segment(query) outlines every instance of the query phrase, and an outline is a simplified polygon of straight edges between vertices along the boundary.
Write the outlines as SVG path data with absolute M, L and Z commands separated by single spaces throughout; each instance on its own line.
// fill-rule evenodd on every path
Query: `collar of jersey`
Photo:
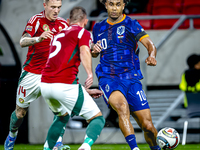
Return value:
M 125 13 L 124 15 L 123 13 L 123 18 L 119 21 L 115 23 L 113 23 L 109 21 L 108 20 L 107 18 L 107 23 L 111 25 L 112 25 L 122 22 L 126 17 Z

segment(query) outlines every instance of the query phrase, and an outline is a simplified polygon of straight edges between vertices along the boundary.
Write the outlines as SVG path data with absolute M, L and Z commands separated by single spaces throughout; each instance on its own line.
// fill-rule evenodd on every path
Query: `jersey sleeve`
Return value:
M 79 45 L 77 46 L 82 47 L 80 46 L 85 45 L 89 47 L 90 48 L 91 48 L 92 38 L 92 37 L 89 31 L 88 31 L 83 28 L 79 33 L 78 38 L 79 36 Z
M 31 35 L 31 37 L 33 37 L 35 33 L 36 33 L 39 26 L 39 22 L 37 16 L 36 15 L 32 17 L 31 17 L 25 27 L 25 29 L 22 35 L 25 33 L 27 33 Z
M 64 19 L 60 17 L 56 20 L 59 20 L 59 25 L 63 26 L 62 27 L 62 29 L 60 30 L 59 28 L 60 32 L 62 30 L 64 30 L 68 28 L 69 26 L 68 22 Z
M 97 23 L 96 23 L 93 28 L 92 34 L 93 38 L 93 42 L 96 43 L 97 43 L 97 34 L 98 34 L 96 29 L 97 27 Z
M 132 29 L 131 30 L 134 35 L 135 36 L 137 41 L 140 41 L 146 37 L 150 37 L 149 36 L 144 30 L 137 20 L 133 20 L 132 23 L 132 28 L 131 26 Z

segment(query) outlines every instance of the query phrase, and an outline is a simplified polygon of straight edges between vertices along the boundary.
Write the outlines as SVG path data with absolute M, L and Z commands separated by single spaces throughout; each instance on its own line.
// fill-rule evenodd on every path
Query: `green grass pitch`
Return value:
M 130 150 L 129 146 L 126 144 L 105 144 L 97 145 L 99 144 L 95 144 L 92 146 L 92 150 L 121 150 L 125 149 Z M 20 144 L 16 144 L 14 148 L 14 150 L 43 150 L 43 145 L 36 145 Z M 183 146 L 184 145 L 179 144 L 179 146 L 174 150 L 200 150 L 200 143 L 198 144 L 187 144 Z M 138 146 L 140 149 L 141 150 L 150 150 L 149 146 L 146 144 L 138 144 Z M 73 145 L 69 144 L 69 145 L 71 148 L 71 150 L 77 150 L 79 148 L 80 144 L 78 145 Z M 0 150 L 4 150 L 3 145 L 0 145 Z

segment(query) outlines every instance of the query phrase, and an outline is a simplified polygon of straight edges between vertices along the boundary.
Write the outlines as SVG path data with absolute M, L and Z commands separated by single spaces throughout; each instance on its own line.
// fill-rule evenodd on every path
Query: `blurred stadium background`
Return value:
M 200 30 L 200 0 L 194 0 L 134 0 L 125 8 L 125 13 L 133 18 L 136 18 L 148 33 L 158 49 L 157 58 L 158 63 L 156 67 L 146 67 L 144 60 L 147 56 L 147 52 L 143 45 L 139 44 L 140 48 L 140 58 L 142 71 L 144 75 L 142 82 L 150 104 L 153 121 L 158 130 L 167 126 L 175 128 L 180 134 L 182 140 L 184 121 L 189 119 L 187 139 L 186 143 L 200 143 L 200 118 L 187 119 L 186 109 L 182 106 L 183 102 L 183 94 L 178 87 L 181 79 L 181 75 L 187 67 L 186 60 L 189 55 L 193 53 L 200 54 L 199 40 Z M 29 18 L 43 10 L 43 0 L 1 0 L 0 3 L 0 91 L 1 106 L 0 113 L 0 143 L 2 145 L 8 133 L 10 116 L 15 107 L 15 97 L 18 79 L 22 65 L 26 58 L 27 48 L 21 48 L 19 44 L 20 37 Z M 53 119 L 53 115 L 46 104 L 42 99 L 39 99 L 32 103 L 19 132 L 17 143 L 21 143 L 40 144 L 44 143 L 48 129 Z M 106 125 L 96 143 L 105 143 L 110 144 L 115 143 L 124 144 L 125 140 L 117 124 L 117 120 L 116 113 L 106 107 L 102 98 L 95 100 L 107 121 Z M 96 0 L 63 0 L 63 4 L 59 17 L 68 18 L 70 9 L 75 6 L 83 6 L 86 10 L 90 21 L 86 29 L 91 30 L 94 23 L 103 19 L 107 16 L 103 5 Z M 64 139 L 64 143 L 72 143 L 77 144 L 82 142 L 85 134 L 85 128 L 87 124 L 84 120 L 79 117 L 75 117 L 68 123 Z M 142 132 L 134 120 L 132 119 L 132 123 L 135 129 L 138 143 L 145 143 Z M 82 84 L 86 78 L 86 75 L 81 65 L 80 67 L 79 78 Z M 93 60 L 93 72 L 95 68 L 99 61 L 99 57 Z M 94 80 L 93 88 L 97 88 L 98 84 L 96 76 Z

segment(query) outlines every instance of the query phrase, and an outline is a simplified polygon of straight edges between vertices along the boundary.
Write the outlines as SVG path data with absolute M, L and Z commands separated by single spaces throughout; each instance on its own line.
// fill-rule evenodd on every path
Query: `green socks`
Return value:
M 64 132 L 63 131 L 70 117 L 69 115 L 65 116 L 56 116 L 56 117 L 53 122 L 49 129 L 46 140 L 44 147 L 46 148 L 53 149 L 53 148 L 55 145 L 58 139 L 62 132 L 63 132 L 64 135 Z
M 18 131 L 18 129 L 23 121 L 23 118 L 19 119 L 17 118 L 16 113 L 14 110 L 12 114 L 11 113 L 10 124 L 10 130 L 13 134 L 14 133 Z
M 65 128 L 63 128 L 60 135 L 58 140 L 56 141 L 58 142 L 62 142 L 62 139 L 65 132 Z M 54 115 L 54 121 L 57 117 L 57 115 Z M 68 120 L 69 120 L 69 119 L 68 118 Z M 60 138 L 61 138 L 61 139 L 60 140 Z
M 89 123 L 89 124 L 86 130 L 86 137 L 84 143 L 88 143 L 91 147 L 92 145 L 95 141 L 96 141 L 100 134 L 105 124 L 105 120 L 103 116 L 99 116 L 95 118 Z
M 54 120 L 51 126 L 50 127 L 48 132 L 46 141 L 44 146 L 44 150 L 49 150 L 53 149 L 53 148 L 61 134 L 64 133 L 63 131 L 70 117 L 67 115 L 68 116 L 61 117 L 57 116 Z M 86 143 L 92 146 L 92 144 L 96 141 L 100 134 L 105 124 L 105 120 L 102 115 L 98 117 L 94 118 L 89 124 L 86 130 L 86 137 L 84 143 Z

